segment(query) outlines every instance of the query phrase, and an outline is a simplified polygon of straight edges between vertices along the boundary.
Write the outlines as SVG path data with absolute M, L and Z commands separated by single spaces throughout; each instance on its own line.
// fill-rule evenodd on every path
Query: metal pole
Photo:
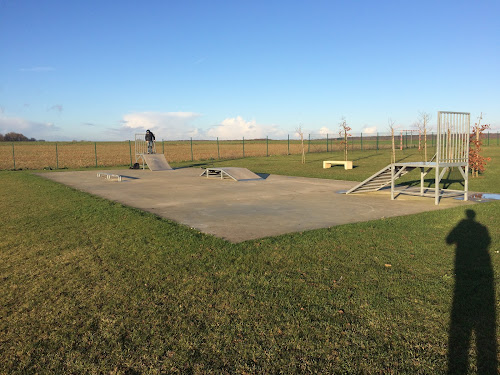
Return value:
M 220 159 L 220 155 L 219 144 L 219 139 L 217 136 L 217 147 L 218 159 Z
M 268 150 L 269 152 L 268 136 L 266 136 L 266 157 L 270 156 L 269 155 L 269 153 Z
M 96 141 L 94 144 L 95 148 L 94 146 L 95 156 L 95 164 L 96 168 L 98 165 L 97 156 Z
M 287 155 L 290 155 L 290 138 L 288 133 L 288 142 Z
M 379 148 L 379 134 L 377 131 L 376 142 L 376 149 L 378 152 Z
M 164 145 L 164 141 L 162 138 L 162 153 L 165 154 Z
M 55 145 L 56 153 L 56 169 L 59 169 L 58 164 L 58 146 L 56 141 Z
M 363 149 L 363 137 L 361 132 L 361 152 Z
M 328 145 L 329 143 L 328 138 L 328 134 L 327 132 L 326 143 L 326 147 L 327 145 L 326 150 L 328 153 L 329 149 Z
M 488 132 L 487 139 L 487 144 L 489 147 L 490 143 L 490 132 Z
M 244 136 L 242 139 L 243 156 L 244 159 L 245 156 L 244 141 Z
M 15 156 L 14 143 L 12 143 L 12 144 L 12 151 L 13 159 L 14 171 L 16 168 Z
M 193 145 L 192 136 L 190 139 L 191 156 L 191 161 L 195 160 L 194 159 L 193 152 Z
M 311 136 L 309 132 L 309 137 L 308 148 L 308 152 L 309 154 L 310 150 Z
M 129 139 L 129 145 L 130 161 L 130 165 L 131 167 L 133 162 L 132 159 L 132 155 L 131 146 L 131 142 Z

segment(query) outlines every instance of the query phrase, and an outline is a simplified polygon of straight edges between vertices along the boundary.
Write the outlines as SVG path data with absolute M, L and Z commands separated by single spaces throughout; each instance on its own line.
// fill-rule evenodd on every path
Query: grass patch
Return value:
M 366 150 L 362 151 L 353 151 L 349 153 L 349 160 L 353 160 L 354 168 L 346 171 L 341 165 L 326 169 L 321 168 L 323 160 L 343 160 L 343 152 L 316 153 L 306 154 L 306 164 L 301 164 L 301 155 L 281 155 L 265 157 L 252 157 L 240 159 L 218 161 L 214 160 L 192 162 L 172 163 L 173 167 L 181 167 L 196 166 L 203 167 L 210 166 L 245 167 L 256 173 L 278 174 L 292 176 L 321 178 L 354 181 L 362 181 L 390 164 L 391 156 L 390 150 Z M 486 172 L 477 178 L 469 178 L 469 191 L 500 193 L 500 147 L 485 147 L 484 156 L 492 158 L 487 164 Z M 451 189 L 463 189 L 461 182 L 462 178 L 458 170 L 454 169 L 451 173 L 445 174 L 442 183 Z M 397 151 L 397 162 L 418 161 L 422 160 L 422 153 L 415 149 L 408 149 L 401 151 Z M 403 184 L 420 184 L 420 174 L 418 170 L 414 170 L 397 181 Z M 425 180 L 425 185 L 433 187 L 434 183 L 434 171 L 430 171 Z
M 377 221 L 354 224 L 232 244 L 144 212 L 80 192 L 26 172 L 1 172 L 0 217 L 3 224 L 0 240 L 0 373 L 7 373 L 279 373 L 445 373 L 447 368 L 448 332 L 454 287 L 454 246 L 445 244 L 446 235 L 464 218 L 464 208 L 457 208 Z M 323 177 L 322 173 L 330 173 L 329 179 L 349 171 L 338 168 L 323 171 L 309 155 L 309 173 L 289 155 L 279 168 L 280 157 L 231 161 L 231 165 L 248 167 L 256 172 Z M 472 206 L 478 219 L 489 230 L 491 262 L 495 276 L 500 273 L 500 202 Z M 355 172 L 360 176 L 379 167 L 359 159 Z M 494 360 L 477 363 L 473 344 L 470 351 L 472 371 L 478 371 L 478 365 L 496 365 Z M 481 296 L 485 291 L 480 288 L 474 292 Z M 494 300 L 500 301 L 497 289 Z M 464 318 L 474 320 L 472 313 Z

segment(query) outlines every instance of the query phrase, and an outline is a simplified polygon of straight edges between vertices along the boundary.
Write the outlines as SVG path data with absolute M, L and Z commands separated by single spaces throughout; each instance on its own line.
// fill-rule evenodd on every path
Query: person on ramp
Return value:
M 147 143 L 147 153 L 149 154 L 153 154 L 153 147 L 155 139 L 155 135 L 148 129 L 146 132 L 145 139 Z

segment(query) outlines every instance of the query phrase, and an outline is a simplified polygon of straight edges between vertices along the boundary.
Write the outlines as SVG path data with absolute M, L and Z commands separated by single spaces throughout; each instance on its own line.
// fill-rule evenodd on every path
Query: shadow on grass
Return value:
M 495 306 L 494 273 L 488 248 L 492 242 L 487 228 L 475 220 L 476 212 L 468 208 L 466 212 L 467 218 L 461 220 L 446 238 L 446 244 L 456 244 L 455 259 L 455 284 L 449 331 L 448 352 L 448 374 L 467 374 L 469 369 L 469 349 L 471 345 L 472 332 L 475 333 L 477 364 L 477 374 L 497 374 L 498 363 L 497 358 L 496 315 Z

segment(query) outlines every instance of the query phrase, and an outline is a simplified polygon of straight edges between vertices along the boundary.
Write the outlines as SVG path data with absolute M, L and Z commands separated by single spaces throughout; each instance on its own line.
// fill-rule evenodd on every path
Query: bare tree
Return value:
M 343 141 L 341 143 L 344 147 L 344 160 L 347 161 L 348 159 L 348 137 L 352 135 L 348 133 L 350 132 L 348 131 L 352 130 L 347 124 L 345 117 L 342 117 L 340 125 L 339 136 L 343 137 Z
M 469 154 L 469 166 L 471 169 L 472 177 L 479 177 L 479 173 L 484 172 L 486 165 L 486 161 L 490 161 L 492 159 L 481 155 L 482 140 L 484 131 L 490 128 L 490 124 L 485 124 L 481 125 L 481 121 L 483 117 L 482 111 L 478 118 L 478 122 L 475 124 L 469 137 L 470 141 Z
M 419 112 L 419 115 L 418 120 L 415 125 L 416 125 L 420 132 L 423 133 L 424 153 L 424 161 L 428 162 L 427 149 L 427 133 L 429 126 L 429 122 L 431 118 L 431 115 L 425 112 Z M 420 150 L 420 146 L 419 144 L 419 148 Z
M 305 151 L 304 140 L 304 136 L 301 124 L 296 130 L 296 133 L 300 136 L 301 142 L 302 154 L 302 158 L 301 160 L 302 164 L 305 164 Z
M 388 120 L 388 125 L 391 132 L 392 148 L 391 163 L 395 163 L 395 139 L 394 135 L 395 125 L 395 121 L 393 121 L 390 117 Z

